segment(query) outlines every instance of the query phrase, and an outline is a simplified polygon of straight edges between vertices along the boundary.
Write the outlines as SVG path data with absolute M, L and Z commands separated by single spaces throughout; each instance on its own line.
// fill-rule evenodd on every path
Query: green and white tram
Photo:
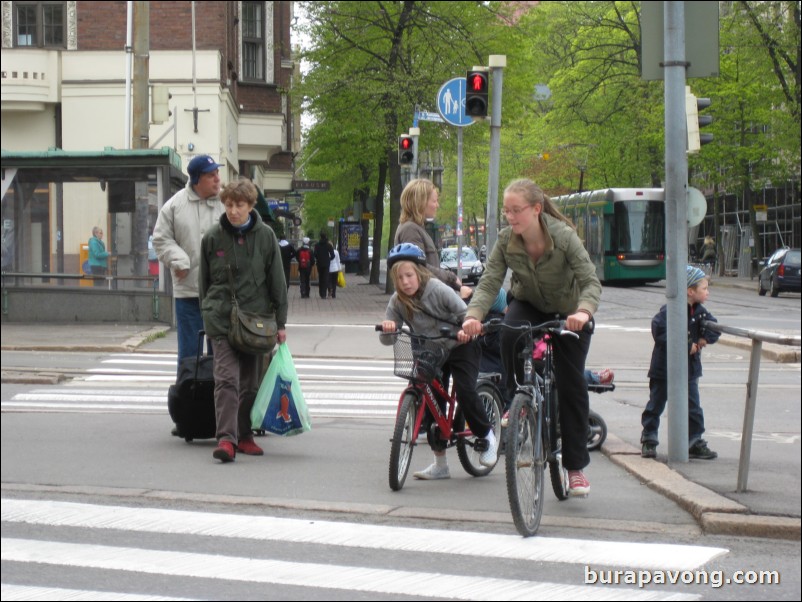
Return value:
M 612 188 L 571 194 L 553 198 L 562 213 L 572 220 L 596 268 L 599 279 L 607 283 L 634 283 L 653 282 L 665 279 L 665 229 L 664 188 Z

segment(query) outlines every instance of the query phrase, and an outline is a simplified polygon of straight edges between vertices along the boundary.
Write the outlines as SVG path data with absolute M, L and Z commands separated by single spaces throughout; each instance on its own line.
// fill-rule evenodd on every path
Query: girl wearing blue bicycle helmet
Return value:
M 390 250 L 387 260 L 388 269 L 396 290 L 388 304 L 382 327 L 384 333 L 397 332 L 405 322 L 414 333 L 434 337 L 439 336 L 441 326 L 453 326 L 457 333 L 458 341 L 443 339 L 443 344 L 449 352 L 443 368 L 450 370 L 459 403 L 474 435 L 487 439 L 488 446 L 479 459 L 481 465 L 493 467 L 497 459 L 497 441 L 476 389 L 481 351 L 476 341 L 461 330 L 459 326 L 465 317 L 467 306 L 455 291 L 432 275 L 426 267 L 426 254 L 413 243 L 401 243 Z M 446 479 L 450 477 L 445 451 L 434 451 L 435 462 L 426 469 L 412 474 L 416 478 L 426 480 Z M 381 342 L 388 345 L 393 343 L 393 337 L 381 336 Z

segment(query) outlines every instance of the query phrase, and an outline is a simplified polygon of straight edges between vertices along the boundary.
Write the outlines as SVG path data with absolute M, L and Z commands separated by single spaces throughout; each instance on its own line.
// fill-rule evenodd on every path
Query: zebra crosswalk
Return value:
M 181 584 L 182 599 L 211 598 L 243 599 L 269 584 L 271 598 L 293 597 L 309 599 L 338 598 L 344 591 L 378 599 L 387 596 L 488 600 L 694 600 L 702 597 L 679 584 L 676 588 L 606 587 L 584 583 L 588 567 L 614 567 L 629 570 L 694 572 L 728 551 L 721 548 L 694 545 L 601 541 L 540 537 L 525 539 L 512 535 L 255 515 L 67 502 L 54 500 L 6 498 L 2 499 L 3 600 L 38 599 L 98 599 L 101 592 L 108 599 L 177 599 L 171 589 L 159 595 L 158 588 L 166 583 Z M 74 588 L 72 579 L 85 572 L 94 576 L 94 583 L 128 584 L 128 588 L 107 592 Z M 135 573 L 137 580 L 110 576 Z M 226 584 L 226 590 L 216 590 L 215 583 Z
M 88 369 L 85 374 L 61 385 L 37 388 L 15 394 L 9 400 L 2 399 L 2 411 L 105 413 L 133 413 L 160 414 L 166 412 L 167 389 L 175 380 L 176 354 L 114 354 L 104 357 L 99 364 Z M 392 375 L 392 361 L 372 360 L 300 359 L 295 362 L 303 393 L 312 416 L 329 417 L 394 416 L 398 398 L 404 386 L 404 382 Z

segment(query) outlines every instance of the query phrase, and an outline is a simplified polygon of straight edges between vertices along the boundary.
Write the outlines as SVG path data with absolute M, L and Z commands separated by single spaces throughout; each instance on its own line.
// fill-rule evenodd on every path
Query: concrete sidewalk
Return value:
M 766 515 L 711 490 L 683 475 L 663 462 L 641 459 L 639 449 L 610 433 L 603 448 L 604 458 L 613 464 L 622 467 L 640 483 L 668 498 L 692 515 L 703 531 L 709 533 L 778 538 L 800 540 L 800 509 L 791 503 L 781 511 L 782 516 Z M 317 357 L 332 354 L 332 338 L 336 337 L 337 356 L 361 358 L 392 357 L 392 349 L 365 344 L 367 331 L 382 318 L 389 297 L 381 287 L 369 284 L 364 277 L 349 274 L 346 288 L 337 290 L 337 299 L 319 299 L 315 286 L 309 299 L 301 299 L 296 285 L 290 287 L 289 296 L 290 304 L 288 334 L 293 354 L 297 356 Z M 2 350 L 71 351 L 165 353 L 174 353 L 177 347 L 175 332 L 164 324 L 46 324 L 28 325 L 8 323 L 2 326 Z M 64 377 L 58 371 L 48 374 L 11 370 L 3 360 L 3 383 L 56 383 Z M 799 361 L 799 351 L 765 344 L 763 357 L 775 361 Z M 354 325 L 362 336 L 343 337 L 341 328 L 335 333 L 324 334 L 331 325 Z M 722 278 L 715 280 L 715 286 L 736 286 L 753 289 L 754 282 Z M 750 344 L 724 336 L 720 343 L 742 346 Z M 475 512 L 476 520 L 486 520 L 482 512 Z

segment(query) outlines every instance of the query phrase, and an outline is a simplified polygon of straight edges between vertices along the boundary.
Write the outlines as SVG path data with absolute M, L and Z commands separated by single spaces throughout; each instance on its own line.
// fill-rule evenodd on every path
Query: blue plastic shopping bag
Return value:
M 283 436 L 296 435 L 312 429 L 306 404 L 303 396 L 292 357 L 287 344 L 283 343 L 278 348 L 262 381 L 251 412 L 252 428 Z

